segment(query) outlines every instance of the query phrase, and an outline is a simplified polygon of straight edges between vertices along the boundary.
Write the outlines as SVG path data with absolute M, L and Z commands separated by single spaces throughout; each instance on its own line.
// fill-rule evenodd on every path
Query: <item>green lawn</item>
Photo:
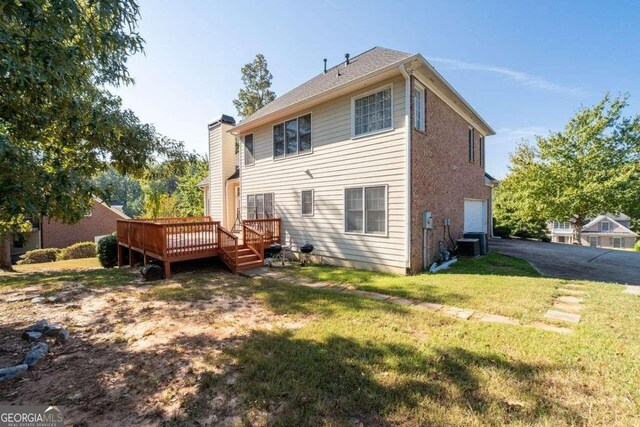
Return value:
M 240 310 L 242 300 L 255 301 L 275 316 L 284 316 L 297 327 L 256 328 L 247 335 L 232 336 L 221 352 L 213 352 L 207 360 L 208 370 L 192 378 L 193 392 L 180 401 L 174 417 L 165 421 L 172 425 L 196 424 L 211 413 L 241 414 L 241 422 L 248 424 L 303 425 L 520 425 L 640 425 L 640 297 L 622 293 L 622 286 L 588 282 L 581 322 L 569 336 L 518 326 L 464 321 L 417 309 L 363 298 L 357 295 L 291 285 L 272 279 L 241 280 L 224 273 L 204 270 L 189 274 L 175 274 L 171 281 L 157 282 L 141 297 L 141 301 L 172 302 L 193 314 L 201 302 L 212 302 L 220 292 L 232 292 L 240 301 L 228 310 Z M 561 281 L 541 278 L 525 262 L 492 255 L 482 259 L 461 262 L 445 274 L 403 277 L 353 270 L 313 266 L 295 271 L 302 276 L 353 284 L 361 288 L 500 313 L 530 317 L 548 303 Z M 134 277 L 126 270 L 106 270 L 0 275 L 0 287 L 21 286 L 26 275 L 30 284 L 71 281 L 122 285 Z M 178 363 L 189 368 L 190 358 L 185 355 Z M 92 403 L 82 401 L 67 403 L 74 406 Z M 224 310 L 212 322 L 225 316 Z M 142 357 L 154 357 L 151 351 Z
M 315 265 L 292 269 L 292 273 L 298 276 L 314 280 L 353 285 L 359 289 L 435 303 L 457 306 L 516 318 L 524 322 L 528 322 L 539 319 L 549 306 L 558 289 L 568 281 L 556 279 L 541 278 L 539 273 L 525 261 L 490 252 L 486 257 L 459 261 L 449 269 L 435 274 L 422 274 L 410 276 L 401 276 L 354 269 Z

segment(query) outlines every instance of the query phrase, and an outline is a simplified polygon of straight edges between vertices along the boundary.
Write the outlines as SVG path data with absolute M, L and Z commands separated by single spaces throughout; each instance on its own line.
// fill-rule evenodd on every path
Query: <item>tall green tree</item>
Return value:
M 208 175 L 208 165 L 209 161 L 207 156 L 203 156 L 195 159 L 188 164 L 183 174 L 178 177 L 178 181 L 176 193 L 176 211 L 179 216 L 201 216 L 204 214 L 203 191 L 196 185 Z
M 254 60 L 250 63 L 246 64 L 241 68 L 242 80 L 244 87 L 239 90 L 238 97 L 233 103 L 239 115 L 244 118 L 249 116 L 276 98 L 275 93 L 270 90 L 272 78 L 272 74 L 269 72 L 267 61 L 263 54 L 257 54 Z
M 503 213 L 522 222 L 531 222 L 539 220 L 571 220 L 576 242 L 581 242 L 581 230 L 587 219 L 605 212 L 624 212 L 638 218 L 640 206 L 640 115 L 625 118 L 622 113 L 627 105 L 627 96 L 612 97 L 607 95 L 594 106 L 582 108 L 569 121 L 563 130 L 544 137 L 536 137 L 535 143 L 522 143 L 511 157 L 510 174 L 501 183 L 500 193 L 506 193 L 499 201 L 496 212 L 499 222 Z
M 130 176 L 124 176 L 119 173 L 113 168 L 109 168 L 108 170 L 98 175 L 95 180 L 95 184 L 106 197 L 106 201 L 110 203 L 117 202 L 122 203 L 123 207 L 123 212 L 130 217 L 138 217 L 142 212 L 144 200 L 140 181 Z
M 137 32 L 139 8 L 135 0 L 5 0 L 0 3 L 0 165 L 0 266 L 9 267 L 10 234 L 24 225 L 24 218 L 45 215 L 66 222 L 79 221 L 89 208 L 92 194 L 102 195 L 91 178 L 110 166 L 123 175 L 142 176 L 149 161 L 163 157 L 178 158 L 186 156 L 182 144 L 159 135 L 153 126 L 141 122 L 132 111 L 122 109 L 121 100 L 108 92 L 105 87 L 134 83 L 127 69 L 127 58 L 143 50 L 143 40 Z

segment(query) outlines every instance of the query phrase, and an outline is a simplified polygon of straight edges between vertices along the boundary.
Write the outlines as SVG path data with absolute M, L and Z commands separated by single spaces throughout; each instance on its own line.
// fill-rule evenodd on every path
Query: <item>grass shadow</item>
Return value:
M 388 342 L 363 342 L 339 336 L 331 336 L 321 341 L 298 338 L 288 331 L 280 332 L 256 331 L 239 345 L 224 351 L 234 363 L 232 373 L 203 375 L 200 379 L 197 392 L 183 403 L 184 414 L 168 423 L 177 425 L 188 424 L 201 417 L 212 398 L 240 401 L 243 409 L 234 411 L 248 424 L 291 425 L 384 425 L 392 424 L 431 425 L 455 425 L 474 420 L 491 424 L 532 423 L 549 415 L 571 424 L 581 424 L 580 414 L 552 400 L 544 392 L 545 372 L 561 368 L 547 365 L 511 361 L 492 353 L 480 354 L 460 347 L 440 348 L 429 354 L 420 352 L 412 346 Z M 493 375 L 508 378 L 518 385 L 518 394 L 527 396 L 528 405 L 516 405 L 485 390 L 483 374 L 488 371 Z

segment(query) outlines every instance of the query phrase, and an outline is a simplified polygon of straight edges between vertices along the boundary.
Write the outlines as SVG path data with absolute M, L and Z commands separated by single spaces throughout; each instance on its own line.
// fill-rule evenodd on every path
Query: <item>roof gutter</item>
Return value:
M 406 222 L 405 231 L 405 265 L 408 270 L 411 265 L 410 261 L 411 245 L 411 187 L 411 156 L 412 138 L 410 114 L 411 100 L 411 77 L 412 69 L 408 68 L 405 61 L 399 68 L 405 79 L 405 113 L 406 151 L 405 155 L 406 175 L 406 207 L 405 218 Z

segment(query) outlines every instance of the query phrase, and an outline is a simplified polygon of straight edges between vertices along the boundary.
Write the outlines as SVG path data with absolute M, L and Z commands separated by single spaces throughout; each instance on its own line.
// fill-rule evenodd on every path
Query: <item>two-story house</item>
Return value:
M 314 255 L 326 263 L 401 273 L 423 270 L 437 255 L 439 248 L 469 232 L 488 233 L 491 215 L 490 187 L 485 181 L 485 137 L 494 134 L 493 130 L 447 81 L 419 54 L 412 54 L 376 47 L 323 71 L 308 81 L 279 97 L 239 123 L 229 116 L 224 116 L 209 125 L 210 174 L 207 181 L 200 184 L 205 191 L 206 213 L 230 230 L 241 221 L 259 218 L 281 218 L 282 240 L 295 249 L 306 241 L 315 245 Z M 236 158 L 236 137 L 241 146 Z
M 620 249 L 632 249 L 639 236 L 630 229 L 630 217 L 624 214 L 617 214 L 607 213 L 598 216 L 592 219 L 585 225 L 581 228 L 581 244 L 593 247 L 598 247 Z M 548 224 L 548 229 L 551 235 L 551 241 L 558 243 L 566 243 L 570 244 L 577 243 L 574 238 L 572 224 L 568 221 L 553 221 Z

